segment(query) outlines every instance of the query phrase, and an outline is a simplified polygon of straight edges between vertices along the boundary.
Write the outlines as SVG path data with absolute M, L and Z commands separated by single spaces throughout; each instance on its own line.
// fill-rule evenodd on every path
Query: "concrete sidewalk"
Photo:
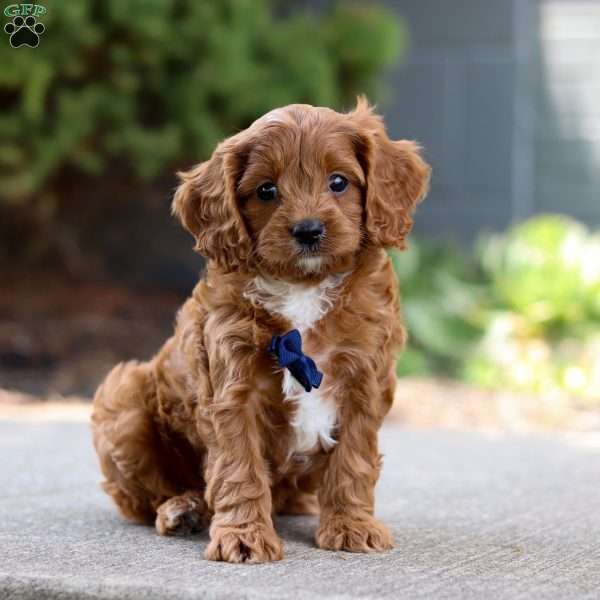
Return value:
M 550 437 L 510 437 L 440 432 L 418 432 L 389 428 L 381 433 L 385 464 L 379 489 L 378 514 L 392 527 L 397 545 L 395 550 L 381 555 L 358 555 L 320 551 L 313 546 L 316 519 L 303 517 L 279 519 L 277 526 L 286 546 L 286 559 L 280 563 L 253 566 L 212 563 L 202 559 L 207 535 L 185 538 L 159 538 L 151 528 L 131 525 L 120 519 L 98 486 L 99 476 L 86 423 L 0 421 L 0 599 L 18 600 L 52 598 L 213 599 L 416 598 L 600 598 L 600 446 Z

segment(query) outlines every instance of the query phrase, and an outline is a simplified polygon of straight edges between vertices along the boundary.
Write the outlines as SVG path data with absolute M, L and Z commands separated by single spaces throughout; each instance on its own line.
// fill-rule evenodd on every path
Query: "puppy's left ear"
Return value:
M 204 256 L 215 261 L 228 271 L 247 267 L 251 252 L 251 241 L 239 211 L 236 192 L 237 182 L 243 169 L 243 160 L 245 153 L 237 139 L 239 134 L 221 143 L 214 152 L 210 159 L 187 172 L 179 173 L 181 181 L 173 199 L 172 210 L 186 228 L 196 239 L 195 249 Z
M 428 190 L 431 168 L 421 157 L 419 144 L 409 140 L 391 141 L 387 134 L 381 117 L 374 114 L 365 99 L 359 98 L 356 110 L 348 115 L 358 130 L 357 152 L 366 172 L 367 185 L 366 196 L 366 220 L 365 225 L 370 242 L 383 247 L 405 248 L 405 240 L 412 227 L 412 214 L 419 201 L 423 199 Z

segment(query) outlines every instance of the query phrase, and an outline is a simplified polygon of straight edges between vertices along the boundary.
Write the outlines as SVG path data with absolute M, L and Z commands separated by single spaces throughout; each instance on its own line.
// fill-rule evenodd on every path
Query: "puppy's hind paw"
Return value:
M 173 497 L 161 504 L 157 510 L 155 525 L 157 530 L 160 535 L 187 535 L 201 531 L 208 527 L 210 520 L 210 516 L 204 500 L 201 495 L 194 492 L 189 492 L 180 496 Z

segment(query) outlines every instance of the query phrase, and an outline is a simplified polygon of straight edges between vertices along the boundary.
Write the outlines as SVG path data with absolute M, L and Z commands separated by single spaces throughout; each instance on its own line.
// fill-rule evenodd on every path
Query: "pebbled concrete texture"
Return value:
M 205 561 L 201 554 L 207 542 L 207 534 L 184 538 L 160 538 L 153 529 L 124 522 L 98 487 L 99 475 L 86 422 L 0 421 L 0 599 L 190 599 L 437 598 L 600 598 L 600 444 L 587 438 L 529 437 L 384 428 L 380 437 L 385 459 L 378 495 L 377 513 L 393 530 L 397 546 L 392 552 L 376 555 L 322 552 L 313 546 L 316 518 L 296 517 L 278 519 L 277 526 L 287 548 L 285 561 L 267 565 L 230 565 Z

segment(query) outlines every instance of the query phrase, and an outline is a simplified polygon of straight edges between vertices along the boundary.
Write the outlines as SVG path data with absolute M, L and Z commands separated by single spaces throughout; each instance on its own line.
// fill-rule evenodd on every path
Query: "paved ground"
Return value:
M 543 437 L 492 437 L 475 434 L 420 432 L 389 428 L 382 435 L 385 465 L 379 490 L 378 513 L 394 530 L 397 549 L 384 555 L 356 555 L 316 550 L 313 543 L 314 518 L 284 518 L 277 524 L 286 545 L 287 558 L 273 565 L 239 566 L 207 562 L 201 557 L 208 538 L 159 538 L 152 529 L 124 523 L 98 488 L 98 475 L 87 425 L 75 422 L 30 422 L 0 422 L 0 598 L 15 600 L 54 598 L 118 598 L 135 599 L 248 598 L 307 599 L 320 598 L 536 598 L 600 598 L 600 446 L 573 440 Z

